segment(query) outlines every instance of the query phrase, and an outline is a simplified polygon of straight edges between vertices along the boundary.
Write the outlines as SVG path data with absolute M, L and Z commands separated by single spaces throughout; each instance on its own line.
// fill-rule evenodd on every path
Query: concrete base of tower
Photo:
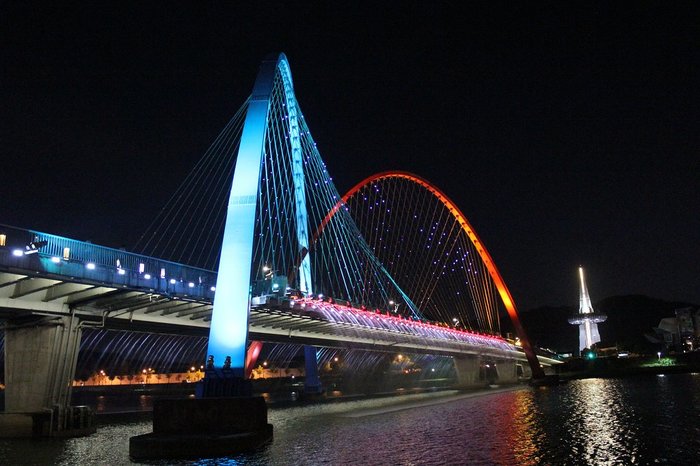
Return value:
M 129 441 L 129 456 L 136 461 L 150 460 L 187 459 L 218 457 L 256 450 L 273 440 L 273 426 L 267 422 L 267 407 L 262 397 L 226 397 L 219 398 L 155 400 L 153 415 L 153 433 L 132 437 Z

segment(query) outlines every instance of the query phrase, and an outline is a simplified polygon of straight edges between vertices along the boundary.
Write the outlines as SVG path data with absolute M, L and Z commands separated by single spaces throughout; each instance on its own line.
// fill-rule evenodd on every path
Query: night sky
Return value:
M 437 3 L 397 2 L 389 6 L 271 2 L 246 8 L 227 2 L 201 2 L 198 8 L 181 9 L 154 1 L 143 7 L 106 6 L 90 8 L 10 6 L 0 5 L 0 222 L 113 246 L 131 247 L 251 90 L 260 61 L 270 52 L 285 52 L 291 64 L 297 98 L 318 147 L 341 194 L 368 174 L 389 169 L 408 170 L 432 181 L 460 206 L 490 251 L 521 309 L 544 305 L 578 305 L 577 266 L 586 266 L 592 301 L 613 295 L 642 294 L 664 299 L 700 303 L 700 172 L 697 156 L 700 140 L 700 16 L 696 10 L 672 8 L 668 2 L 619 5 L 554 3 L 503 7 Z

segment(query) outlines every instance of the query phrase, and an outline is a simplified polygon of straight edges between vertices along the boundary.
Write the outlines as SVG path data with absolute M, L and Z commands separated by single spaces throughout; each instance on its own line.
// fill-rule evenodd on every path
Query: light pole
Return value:
M 154 369 L 150 368 L 146 369 L 144 369 L 143 368 L 142 373 L 144 377 L 144 384 L 149 383 L 149 379 L 152 373 L 153 374 L 155 372 Z
M 262 268 L 263 273 L 266 280 L 269 280 L 273 278 L 273 272 L 271 267 L 267 265 L 264 265 Z
M 395 302 L 394 300 L 390 300 L 388 304 L 394 308 L 390 310 L 395 314 L 398 314 L 398 311 L 400 304 Z

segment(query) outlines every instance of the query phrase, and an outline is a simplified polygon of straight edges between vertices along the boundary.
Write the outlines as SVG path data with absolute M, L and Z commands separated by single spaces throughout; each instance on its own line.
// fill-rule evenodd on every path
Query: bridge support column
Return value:
M 476 388 L 485 386 L 486 382 L 480 379 L 480 375 L 481 355 L 463 355 L 465 356 L 454 357 L 453 359 L 457 376 L 457 388 L 464 389 Z
M 96 431 L 92 425 L 92 412 L 86 407 L 70 407 L 71 386 L 75 371 L 81 335 L 78 319 L 74 317 L 37 318 L 39 319 L 9 321 L 5 327 L 5 411 L 0 417 L 0 437 L 34 437 L 62 435 L 85 435 Z
M 305 364 L 305 380 L 304 391 L 308 394 L 319 394 L 323 391 L 322 386 L 318 373 L 318 364 L 316 347 L 306 345 L 304 346 Z
M 501 384 L 514 384 L 518 382 L 516 362 L 515 360 L 500 360 L 496 362 L 497 382 Z
M 516 362 L 516 371 L 517 371 L 521 372 L 518 374 L 520 379 L 529 379 L 532 377 L 532 373 L 529 365 L 527 364 L 517 364 Z

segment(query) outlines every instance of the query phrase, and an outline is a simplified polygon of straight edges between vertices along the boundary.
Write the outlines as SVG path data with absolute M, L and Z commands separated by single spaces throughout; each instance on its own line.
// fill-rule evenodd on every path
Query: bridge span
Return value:
M 103 325 L 107 328 L 163 333 L 206 335 L 210 325 L 216 278 L 215 272 L 32 230 L 1 226 L 6 239 L 0 249 L 0 317 L 13 320 L 41 316 L 76 316 L 87 325 Z M 274 342 L 288 342 L 318 346 L 363 348 L 371 351 L 408 352 L 454 356 L 477 355 L 526 360 L 522 351 L 501 337 L 456 329 L 434 323 L 405 318 L 380 310 L 368 310 L 361 305 L 316 298 L 291 299 L 282 295 L 255 296 L 250 307 L 249 332 L 251 339 Z M 541 364 L 549 366 L 558 362 L 539 355 Z

